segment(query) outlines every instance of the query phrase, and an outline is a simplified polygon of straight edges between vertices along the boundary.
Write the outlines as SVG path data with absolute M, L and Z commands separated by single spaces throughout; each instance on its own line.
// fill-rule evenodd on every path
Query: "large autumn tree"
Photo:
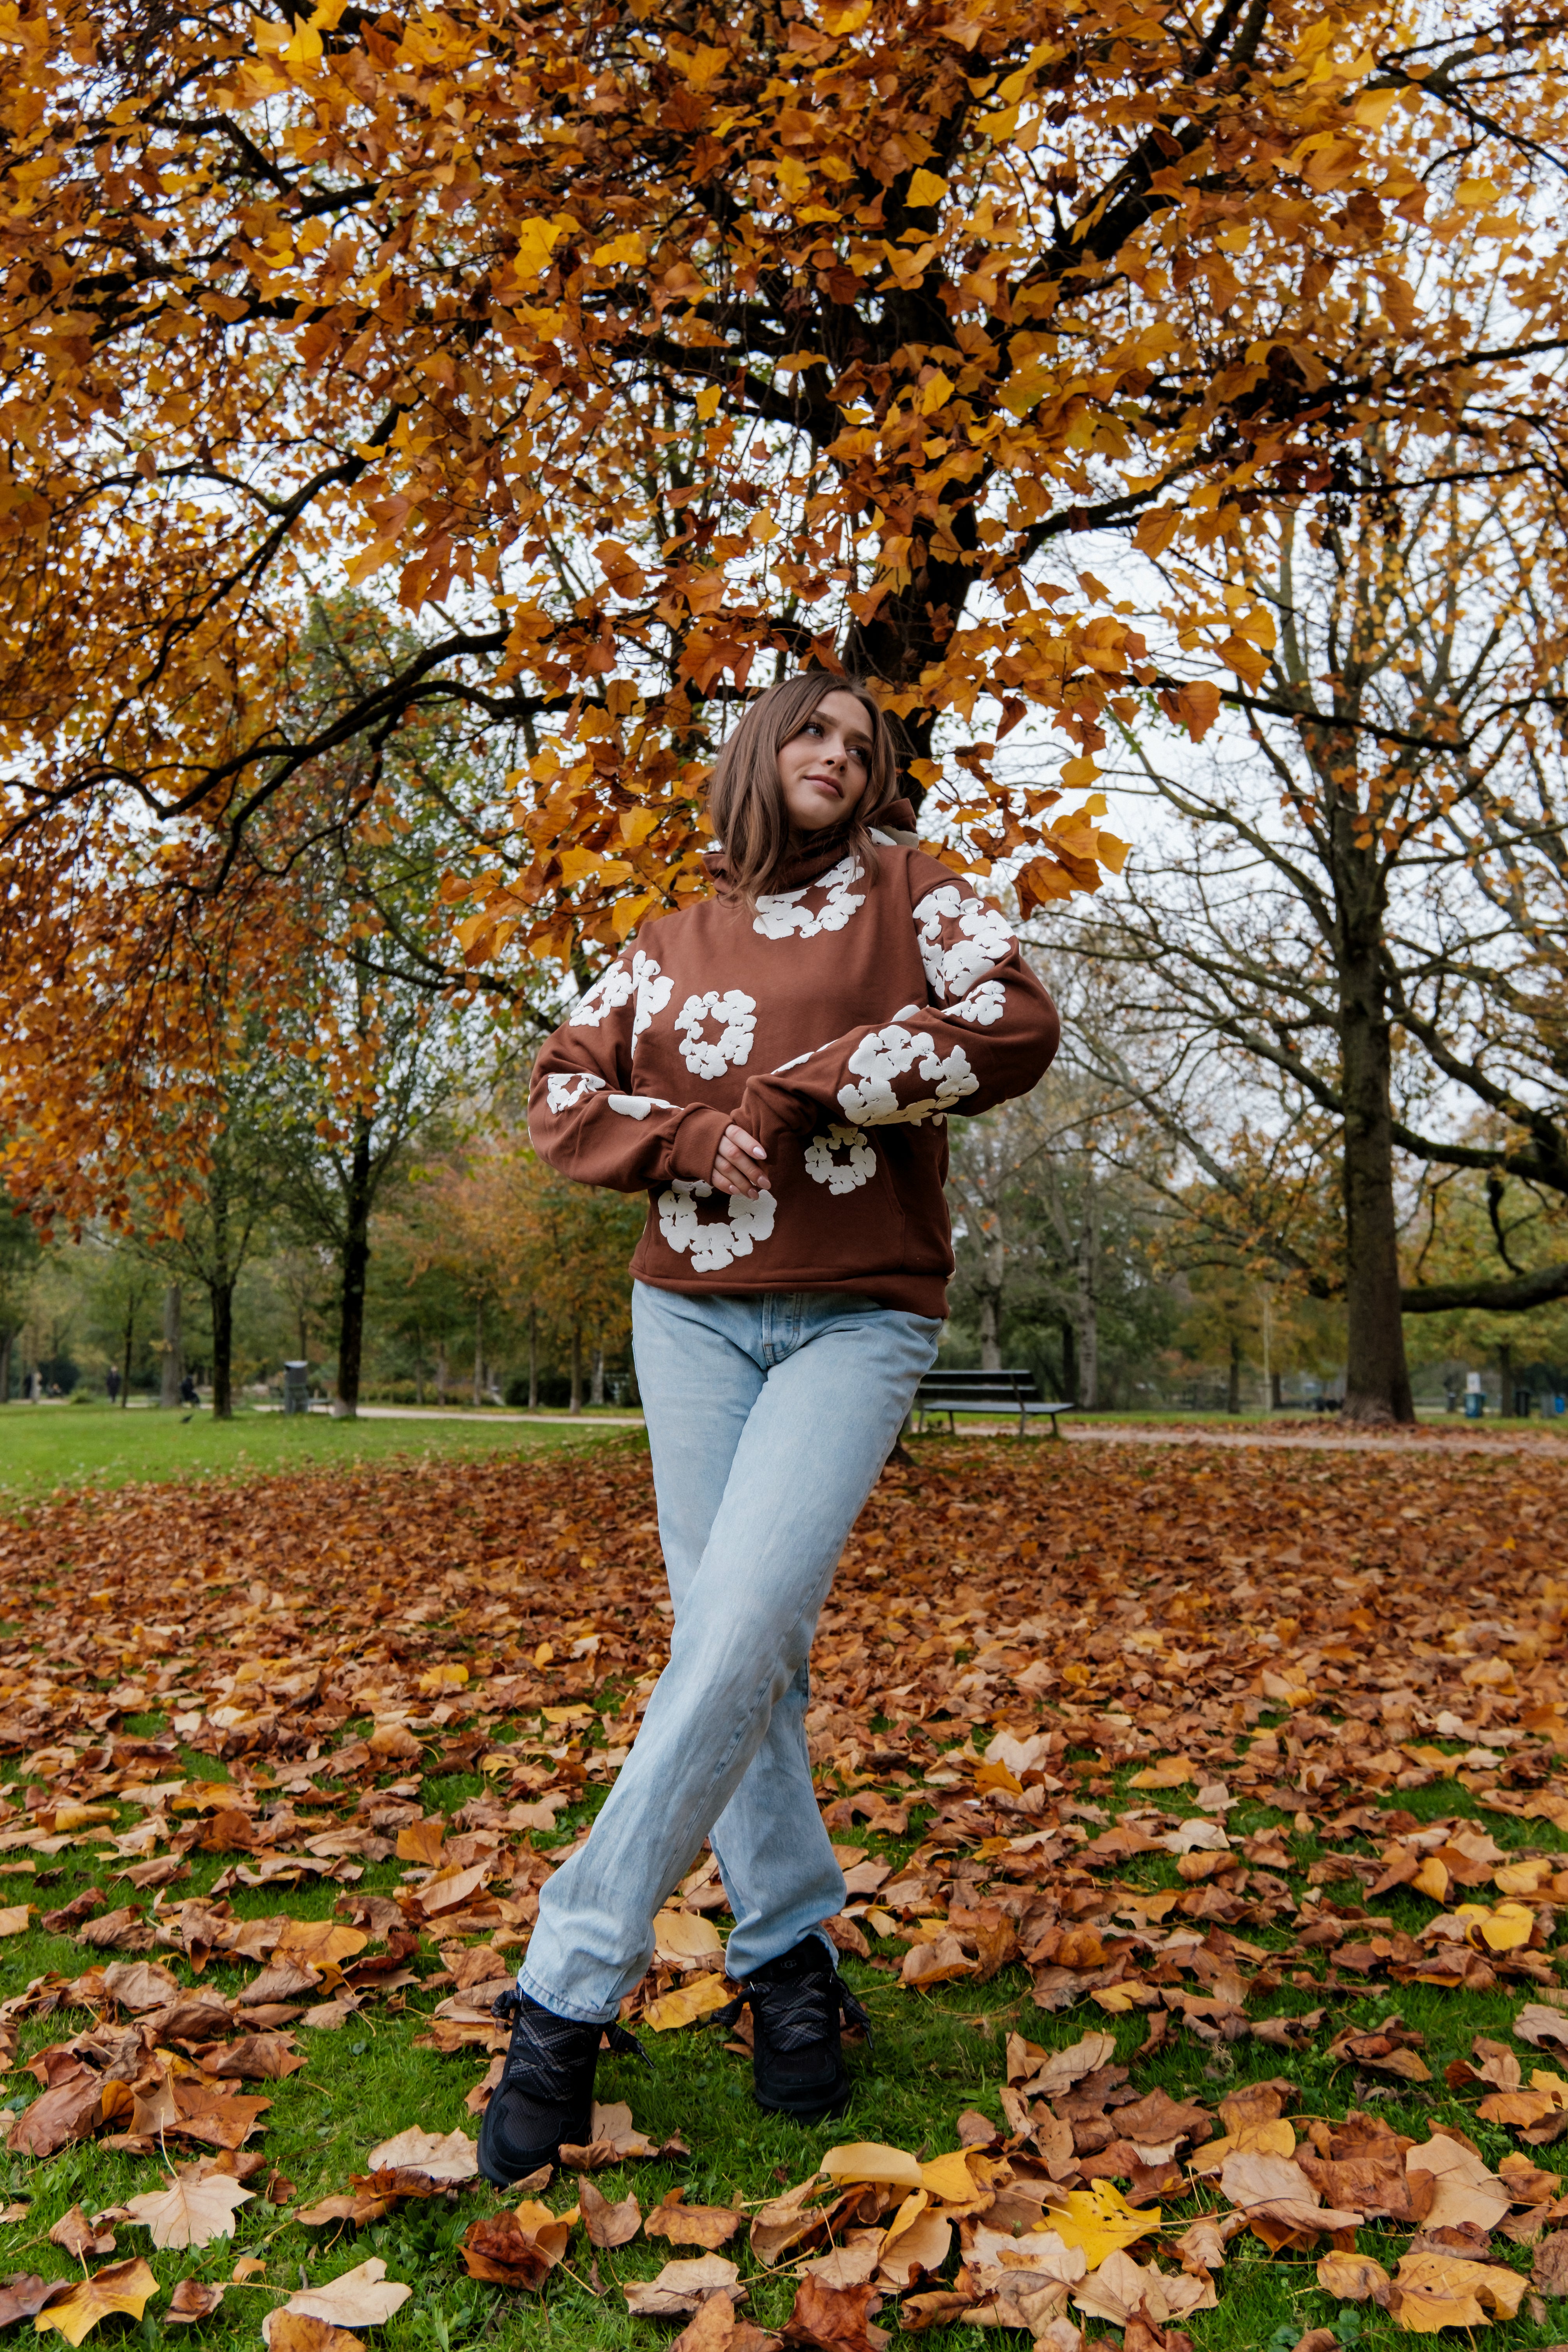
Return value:
M 1552 22 L 1421 37 L 1381 0 L 1310 11 L 1289 0 L 1215 0 L 1200 15 L 1114 0 L 779 4 L 472 5 L 176 11 L 16 0 L 2 11 L 0 529 L 5 593 L 0 679 L 9 904 L 0 982 L 14 1046 L 0 1117 L 36 1189 L 80 1146 L 74 1058 L 105 1003 L 120 1007 L 129 1069 L 177 909 L 219 908 L 262 810 L 286 833 L 300 780 L 353 742 L 374 758 L 431 710 L 518 738 L 514 830 L 455 857 L 451 896 L 479 902 L 459 936 L 477 970 L 595 951 L 700 887 L 695 796 L 727 699 L 786 659 L 848 660 L 885 679 L 928 828 L 957 863 L 1019 865 L 1026 905 L 1098 881 L 1096 814 L 1051 816 L 1051 791 L 1093 785 L 1109 717 L 1154 690 L 1172 718 L 1201 724 L 1223 675 L 1255 680 L 1271 618 L 1238 589 L 1163 677 L 1082 557 L 1086 530 L 1238 546 L 1252 511 L 1337 488 L 1356 503 L 1355 456 L 1375 421 L 1436 422 L 1408 439 L 1414 466 L 1451 466 L 1441 422 L 1464 405 L 1462 466 L 1492 464 L 1527 396 L 1554 429 L 1562 259 L 1529 226 L 1552 215 L 1563 37 Z M 342 574 L 404 604 L 418 641 L 317 720 L 297 686 L 312 593 Z M 1455 220 L 1519 261 L 1495 315 L 1450 295 L 1445 246 Z M 994 747 L 1042 729 L 1066 764 L 1005 784 Z M 1393 257 L 1397 230 L 1426 222 L 1416 261 Z

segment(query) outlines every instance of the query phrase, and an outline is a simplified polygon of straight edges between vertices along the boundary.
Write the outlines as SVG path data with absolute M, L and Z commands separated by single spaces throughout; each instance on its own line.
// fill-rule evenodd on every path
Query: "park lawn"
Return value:
M 479 1458 L 513 1454 L 529 1460 L 557 1446 L 611 1433 L 590 1415 L 536 1423 L 470 1420 L 335 1420 L 320 1412 L 293 1417 L 239 1409 L 230 1422 L 218 1421 L 205 1408 L 190 1415 L 142 1407 L 122 1410 L 103 1403 L 29 1405 L 16 1402 L 0 1412 L 0 1507 L 65 1486 L 112 1487 L 137 1481 L 260 1475 L 310 1469 L 327 1471 L 382 1461 Z
M 1409 1678 L 1448 1688 L 1446 1652 L 1411 1633 L 1420 1570 L 1410 1549 L 1390 1580 L 1405 1588 L 1361 1642 L 1320 1666 L 1317 1699 L 1295 1706 L 1240 1696 L 1202 1727 L 1184 1706 L 1205 1669 L 1196 1649 L 1179 1654 L 1163 1685 L 1163 1697 L 1121 1693 L 1157 1654 L 1144 1642 L 1111 1660 L 1076 1612 L 1101 1580 L 1125 1590 L 1140 1580 L 1125 1557 L 1113 1570 L 1117 1541 L 1144 1525 L 1143 1584 L 1188 1642 L 1196 1586 L 1166 1571 L 1194 1507 L 1208 1509 L 1212 1525 L 1240 1543 L 1247 1515 L 1259 1526 L 1284 1517 L 1279 1579 L 1291 1617 L 1234 1614 L 1207 1633 L 1261 1673 L 1298 1672 L 1301 1628 L 1317 1596 L 1301 1558 L 1307 1531 L 1290 1513 L 1310 1477 L 1328 1484 L 1324 1503 L 1352 1518 L 1328 1587 L 1363 1589 L 1374 1531 L 1425 1512 L 1426 1525 L 1460 1522 L 1486 1556 L 1482 1576 L 1451 1577 L 1456 1622 L 1468 1622 L 1469 1591 L 1494 1621 L 1521 1613 L 1561 1523 L 1560 1473 L 1516 1463 L 1430 1458 L 1309 1467 L 1215 1454 L 1176 1470 L 1163 1458 L 1110 1465 L 1069 1448 L 1016 1449 L 1005 1441 L 923 1447 L 919 1471 L 874 1496 L 843 1569 L 819 1639 L 820 1731 L 822 1797 L 837 1837 L 897 1868 L 940 1847 L 968 1870 L 990 1858 L 999 1887 L 1018 1883 L 1011 1830 L 1026 1832 L 1031 1817 L 983 1811 L 985 1784 L 974 1777 L 993 1724 L 1067 1727 L 1047 1805 L 1098 1834 L 1127 1811 L 1144 1820 L 1210 1821 L 1193 1782 L 1164 1780 L 1152 1798 L 1137 1775 L 1173 1744 L 1229 1775 L 1233 1793 L 1219 1816 L 1233 1848 L 1271 1830 L 1286 1858 L 1292 1901 L 1362 1912 L 1349 1933 L 1420 1936 L 1442 1907 L 1408 1885 L 1371 1898 L 1366 1889 L 1386 1842 L 1375 1821 L 1353 1830 L 1335 1826 L 1335 1814 L 1375 1788 L 1377 1769 L 1330 1787 L 1305 1763 L 1299 1802 L 1249 1785 L 1248 1756 L 1267 1748 L 1283 1770 L 1297 1727 L 1349 1712 L 1362 1687 L 1409 1696 Z M 157 1677 L 111 1584 L 89 1596 L 105 1610 L 103 1654 L 90 1683 L 61 1684 L 54 1721 L 119 1698 L 114 1734 L 128 1741 L 170 1736 L 179 1754 L 157 1767 L 244 1795 L 286 1775 L 306 1711 L 270 1723 L 222 1709 L 216 1694 L 231 1680 L 234 1658 L 298 1665 L 395 1623 L 396 1591 L 384 1558 L 386 1527 L 402 1522 L 410 1558 L 403 1573 L 426 1637 L 398 1708 L 395 1686 L 368 1654 L 364 1704 L 331 1726 L 310 1784 L 351 1804 L 359 1790 L 400 1780 L 421 1815 L 451 1822 L 490 1790 L 529 1796 L 557 1776 L 571 1801 L 525 1847 L 543 1857 L 571 1843 L 604 1798 L 595 1758 L 624 1737 L 631 1693 L 657 1662 L 663 1622 L 648 1604 L 647 1468 L 634 1442 L 595 1450 L 588 1461 L 364 1465 L 349 1479 L 142 1492 L 126 1507 L 100 1511 L 67 1499 L 34 1512 L 10 1552 L 5 1615 L 36 1640 L 39 1655 L 58 1658 L 71 1586 L 49 1580 L 70 1554 L 103 1578 L 109 1531 L 132 1562 L 163 1512 L 170 1552 L 226 1612 L 209 1618 L 214 1641 L 223 1638 L 222 1682 L 196 1653 L 177 1662 L 180 1700 L 204 1686 L 204 1706 L 139 1708 L 133 1702 Z M 1325 2009 L 1326 2021 L 1300 2051 L 1247 2036 L 1210 2043 L 1181 2030 L 1142 2056 L 1149 2014 L 1127 2016 L 1081 1996 L 1061 2007 L 1037 2007 L 1030 1970 L 1013 1959 L 984 1983 L 963 1979 L 914 1990 L 900 1979 L 909 1918 L 895 1935 L 862 1919 L 870 1958 L 844 1959 L 849 1982 L 871 2011 L 875 2046 L 856 2051 L 850 2114 L 809 2131 L 761 2114 L 750 2101 L 747 2062 L 725 2050 L 722 2030 L 643 2032 L 651 2072 L 627 2058 L 602 2062 L 600 2097 L 630 2102 L 636 2125 L 657 2144 L 678 2135 L 690 2158 L 601 2171 L 595 2183 L 611 2201 L 634 2191 L 646 2211 L 679 2185 L 689 2204 L 757 2203 L 805 2178 L 827 2148 L 849 2138 L 882 2141 L 929 2158 L 958 2145 L 960 2116 L 974 2109 L 1005 2126 L 1001 2098 L 1009 2032 L 1056 2051 L 1101 2029 L 1111 2033 L 1136 2095 L 1161 2088 L 1214 2109 L 1228 2091 L 1287 2076 L 1295 2088 L 1289 2114 L 1341 2118 L 1353 2106 L 1382 2116 L 1396 2130 L 1425 2140 L 1436 2124 L 1464 2134 L 1495 2169 L 1517 2137 L 1479 2120 L 1474 2093 L 1450 2088 L 1444 2069 L 1469 2057 L 1477 2034 L 1506 2044 L 1523 2001 L 1548 1998 L 1536 1979 L 1496 1981 L 1481 1990 L 1356 1979 L 1320 1955 L 1269 1981 L 1266 1958 L 1248 2014 L 1287 2019 Z M 347 2189 L 374 2144 L 408 2126 L 473 2131 L 465 2100 L 487 2057 L 475 2050 L 443 2056 L 414 2042 L 449 1985 L 374 2000 L 334 2032 L 298 2032 L 303 2071 L 276 2083 L 244 2084 L 274 2101 L 257 2145 L 291 2185 L 280 2207 L 257 2197 L 238 2215 L 237 2235 L 192 2252 L 152 2252 L 145 2231 L 121 2223 L 111 2260 L 146 2252 L 161 2287 L 142 2329 L 150 2344 L 174 2338 L 161 2315 L 176 2282 L 228 2280 L 237 2256 L 266 2263 L 247 2285 L 229 2285 L 223 2309 L 199 2331 L 214 2346 L 255 2345 L 260 2315 L 307 2277 L 313 2284 L 380 2255 L 414 2296 L 373 2339 L 392 2352 L 455 2352 L 473 2343 L 641 2347 L 667 2346 L 683 2323 L 629 2317 L 617 2285 L 696 2251 L 638 2238 L 594 2258 L 580 2231 L 538 2297 L 487 2286 L 467 2277 L 457 2248 L 468 2223 L 507 2201 L 473 2186 L 454 2202 L 411 2203 L 361 2232 L 299 2223 L 297 2209 Z M 1374 2305 L 1340 2305 L 1318 2285 L 1315 2252 L 1269 2254 L 1244 2231 L 1215 2274 L 1218 2306 L 1184 2323 L 1198 2352 L 1289 2346 L 1311 2326 L 1338 2325 L 1342 2339 L 1382 2350 L 1406 2336 Z M 1568 1841 L 1555 1821 L 1499 1810 L 1511 1794 L 1457 1735 L 1423 1733 L 1415 1762 L 1372 1801 L 1407 1838 L 1412 1823 L 1476 1821 L 1507 1853 L 1563 1852 Z M 0 2189 L 32 2201 L 8 2232 L 6 2269 L 72 2273 L 49 2227 L 75 2203 L 90 2214 L 157 2185 L 157 2158 L 112 2153 L 88 2140 L 39 2163 L 0 2156 Z M 1062 1682 L 1049 1699 L 1005 1696 L 965 1722 L 966 1685 L 991 1653 L 965 1618 L 1046 1606 L 1062 1622 L 1053 1654 L 1086 1677 Z M 920 1732 L 904 1713 L 916 1659 L 896 1629 L 881 1669 L 868 1674 L 853 1634 L 908 1600 L 924 1575 L 950 1661 L 927 1667 L 946 1704 Z M 57 1908 L 92 1885 L 115 1906 L 133 1898 L 110 1872 L 123 1865 L 77 1843 L 54 1854 L 6 1854 L 8 1900 Z M 239 1887 L 229 1897 L 237 1916 L 322 1918 L 356 1895 L 395 1894 L 406 1866 L 366 1864 L 353 1884 Z M 67 1980 L 120 1956 L 34 1925 L 1 1944 L 7 1995 L 49 1972 Z M 1427 2080 L 1413 2082 L 1335 2062 L 1327 2048 L 1341 2028 L 1372 2028 L 1395 2013 L 1420 2036 Z M 237 1548 L 291 1559 L 291 1591 L 318 1595 L 300 1654 L 278 1661 L 268 1618 L 279 1593 L 246 1586 Z M 778 2328 L 796 2292 L 787 2269 L 767 2273 L 740 2236 L 725 2247 L 748 2282 L 750 2317 Z M 1115 1865 L 1116 1885 L 1188 1903 L 1205 1892 L 1166 1853 L 1137 1854 Z M 1511 2348 L 1561 2340 L 1568 2309 L 1540 2303 L 1469 2340 Z M 1544 1684 L 1507 1695 L 1500 1667 L 1486 1681 L 1451 1685 L 1509 1728 L 1541 1701 Z M 63 1752 L 15 1748 L 0 1772 L 11 1797 L 48 1795 Z M 1178 2276 L 1172 2242 L 1192 2219 L 1226 2202 L 1185 2182 L 1162 2200 L 1161 2262 Z M 244 1855 L 189 1853 L 188 1875 L 155 1898 L 165 1913 L 210 1888 Z M 405 1754 L 332 1771 L 376 1727 L 405 1721 L 419 1743 L 416 1767 Z M 18 2062 L 91 2023 L 82 2009 L 21 2022 Z M 183 1981 L 236 1992 L 255 1972 L 216 1958 L 195 1978 L 182 1952 L 152 1950 Z M 467 1766 L 454 1763 L 485 1669 L 505 1674 L 510 1703 L 483 1714 Z M 1363 2228 L 1357 2248 L 1393 2271 L 1410 2230 Z M 1263 1952 L 1291 1950 L 1294 1932 L 1279 1919 L 1243 1920 L 1240 1932 Z M 1033 1885 L 1079 1890 L 1076 1914 L 1093 1916 L 1085 1872 L 1041 1864 Z M 963 2322 L 929 2331 L 933 2352 L 969 2352 L 987 2338 Z M 574 1666 L 562 1635 L 592 1622 L 603 1643 Z M 854 1807 L 905 1806 L 903 1832 L 866 1824 Z M 446 1718 L 439 1726 L 405 1701 L 434 1677 Z M 1530 2249 L 1499 2236 L 1490 2261 L 1530 2273 Z M 146 1819 L 146 1809 L 113 1803 L 101 1839 Z M 32 2076 L 14 2067 L 6 2082 L 14 2109 L 37 2095 Z M 917 1532 L 945 1502 L 942 1541 L 921 1554 Z M 1063 1530 L 1049 1572 L 1031 1564 L 1030 1545 Z M 502 1652 L 493 1619 L 507 1590 L 512 1641 Z M 516 1555 L 510 1585 L 494 1564 L 476 1587 L 473 1564 Z M 557 2179 L 544 2193 L 558 2212 L 574 2201 L 572 2181 Z M 910 1770 L 888 1769 L 878 1743 L 904 1747 Z M 431 1939 L 414 1964 L 426 1979 L 440 1969 Z M 1518 2048 L 1526 2077 L 1553 2053 Z M 300 1556 L 301 1529 L 314 1528 L 319 1557 Z M 455 1680 L 459 1655 L 473 1663 L 471 1691 Z M 1099 1677 L 1098 1716 L 1076 1702 Z M 933 1579 L 921 1564 L 940 1549 L 945 1565 Z M 1093 2322 L 1085 2336 L 1114 2344 L 1115 2333 Z M 357 1538 L 366 1569 L 344 1564 Z M 897 2304 L 885 2305 L 879 2324 L 897 2326 Z M 1525 2151 L 1553 2169 L 1551 2147 Z M 1486 1905 L 1499 1898 L 1485 1885 L 1470 1891 Z

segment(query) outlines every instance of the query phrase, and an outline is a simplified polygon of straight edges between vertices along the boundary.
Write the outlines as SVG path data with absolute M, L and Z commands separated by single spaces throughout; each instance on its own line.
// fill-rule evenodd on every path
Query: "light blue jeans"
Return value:
M 634 1359 L 647 1425 L 667 1576 L 675 1610 L 670 1658 L 650 1698 L 637 1739 L 583 1849 L 546 1883 L 518 1986 L 555 2015 L 607 2023 L 650 1961 L 655 1914 L 710 1840 L 736 1924 L 728 1942 L 728 1973 L 737 1979 L 785 1951 L 844 1905 L 845 1885 L 816 1803 L 805 1731 L 812 1634 L 846 1540 L 895 1441 L 919 1381 L 934 1361 L 942 1322 L 844 1293 L 684 1294 L 634 1285 Z

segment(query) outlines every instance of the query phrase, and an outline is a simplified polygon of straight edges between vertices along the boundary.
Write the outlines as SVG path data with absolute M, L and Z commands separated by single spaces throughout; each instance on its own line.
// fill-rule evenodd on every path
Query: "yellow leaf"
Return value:
M 963 2204 L 973 2200 L 977 2193 L 974 2176 L 969 2167 L 963 2151 L 959 2149 L 924 2162 L 920 2167 L 921 2179 L 930 2196 L 945 2204 Z
M 464 1687 L 469 1680 L 468 1668 L 458 1664 L 442 1664 L 427 1670 L 420 1675 L 417 1686 L 421 1693 L 432 1694 L 440 1690 Z
M 1184 1755 L 1165 1757 L 1151 1767 L 1146 1768 L 1131 1777 L 1129 1785 L 1135 1788 L 1162 1789 L 1176 1788 L 1192 1782 L 1196 1779 L 1192 1760 Z
M 1449 1882 L 1449 1875 L 1446 1865 L 1435 1855 L 1429 1855 L 1425 1858 L 1419 1870 L 1411 1883 L 1415 1889 L 1439 1903 L 1447 1899 Z
M 706 1971 L 690 1978 L 687 1982 L 655 2000 L 643 2012 L 641 2021 L 651 2032 L 668 2032 L 691 2023 L 724 2005 L 729 1997 L 722 1978 L 715 1971 Z
M 698 394 L 695 404 L 696 413 L 700 420 L 706 421 L 711 418 L 719 407 L 721 396 L 721 387 L 717 384 L 708 384 Z
M 516 231 L 517 247 L 511 266 L 518 278 L 539 278 L 547 269 L 554 246 L 563 232 L 562 227 L 541 216 L 527 217 L 518 224 Z
M 939 205 L 947 193 L 947 183 L 941 175 L 922 168 L 917 170 L 911 177 L 909 193 L 909 204 L 917 208 Z
M 867 24 L 872 15 L 872 0 L 825 0 L 820 11 L 821 21 L 825 30 L 836 37 L 842 37 L 860 29 Z
M 822 2159 L 821 2169 L 839 2187 L 868 2183 L 884 2183 L 917 2190 L 926 2186 L 921 2168 L 915 2157 L 899 2148 L 878 2143 L 851 2143 L 828 2150 Z
M 68 2297 L 35 2315 L 35 2332 L 59 2331 L 72 2346 L 79 2346 L 101 2319 L 116 2312 L 140 2321 L 146 2303 L 160 2292 L 156 2278 L 145 2260 L 139 2257 L 88 2275 Z
M 604 266 L 627 265 L 634 268 L 641 265 L 645 257 L 642 237 L 636 232 L 627 232 L 612 239 L 594 251 L 592 258 L 595 265 Z
M 1159 2231 L 1163 2222 L 1160 2209 L 1132 2209 L 1111 2182 L 1100 2179 L 1088 2189 L 1069 2192 L 1061 2206 L 1052 2205 L 1034 2226 L 1037 2231 L 1055 2231 L 1068 2246 L 1081 2248 L 1091 2271 L 1099 2268 L 1108 2255 Z
M 952 399 L 954 388 L 951 380 L 939 370 L 921 390 L 920 406 L 921 415 L 931 415 L 946 404 Z
M 1070 789 L 1078 789 L 1092 783 L 1099 778 L 1100 771 L 1092 757 L 1079 756 L 1067 761 L 1060 772 L 1060 782 Z
M 1489 178 L 1460 182 L 1456 191 L 1456 201 L 1462 209 L 1483 209 L 1500 201 L 1500 192 L 1494 182 Z
M 1479 1922 L 1480 1937 L 1489 1949 L 1501 1952 L 1521 1948 L 1529 1944 L 1534 1928 L 1534 1915 L 1525 1906 L 1516 1902 L 1504 1902 L 1490 1916 Z

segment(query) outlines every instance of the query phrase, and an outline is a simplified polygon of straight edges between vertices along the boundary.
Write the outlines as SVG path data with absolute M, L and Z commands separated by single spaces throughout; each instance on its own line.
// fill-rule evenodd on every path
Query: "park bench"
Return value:
M 1001 1412 L 1017 1414 L 1017 1436 L 1023 1437 L 1030 1415 L 1049 1416 L 1054 1438 L 1059 1438 L 1058 1416 L 1076 1408 L 1070 1402 L 1042 1400 L 1032 1374 L 1027 1370 L 937 1370 L 921 1378 L 913 1402 L 923 1430 L 928 1412 L 946 1412 L 952 1431 L 955 1412 Z

